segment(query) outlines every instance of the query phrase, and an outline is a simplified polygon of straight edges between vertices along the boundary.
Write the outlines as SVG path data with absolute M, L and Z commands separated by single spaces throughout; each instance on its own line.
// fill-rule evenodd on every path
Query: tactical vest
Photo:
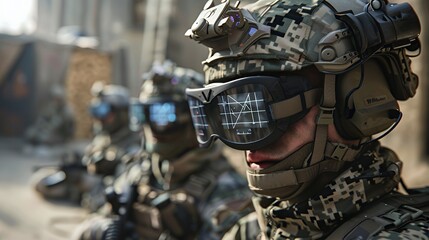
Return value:
M 138 135 L 132 132 L 127 128 L 123 128 L 110 135 L 106 133 L 100 134 L 94 137 L 93 141 L 86 149 L 83 162 L 87 165 L 90 172 L 91 172 L 105 176 L 111 175 L 110 176 L 118 175 L 121 173 L 117 171 L 117 166 L 121 163 L 121 159 L 125 157 L 127 153 L 128 154 L 132 154 L 133 148 L 139 147 L 139 141 Z
M 406 224 L 421 220 L 425 221 L 429 221 L 429 187 L 415 192 L 409 195 L 403 195 L 395 192 L 387 195 L 366 208 L 357 215 L 346 221 L 332 232 L 326 239 L 329 240 L 335 240 L 342 239 L 346 240 L 357 239 L 369 239 L 383 231 L 395 231 L 405 226 Z
M 139 196 L 138 203 L 134 203 L 134 216 L 136 223 L 136 230 L 142 239 L 158 239 L 162 238 L 171 239 L 195 239 L 197 233 L 201 224 L 201 214 L 204 204 L 210 196 L 217 184 L 217 179 L 220 174 L 230 169 L 230 165 L 223 161 L 216 161 L 211 163 L 202 170 L 193 174 L 182 184 L 172 190 L 162 190 L 151 186 L 150 177 L 143 177 L 139 184 L 138 191 Z M 141 174 L 144 176 L 150 176 L 149 167 L 145 173 Z

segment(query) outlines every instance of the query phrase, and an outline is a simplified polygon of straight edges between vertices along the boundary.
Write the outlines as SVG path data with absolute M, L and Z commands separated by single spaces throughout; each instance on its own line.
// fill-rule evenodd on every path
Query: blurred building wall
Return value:
M 97 51 L 93 49 L 75 48 L 71 54 L 70 61 L 65 78 L 65 89 L 67 89 L 67 99 L 75 115 L 75 133 L 74 135 L 76 139 L 86 139 L 92 137 L 92 120 L 88 113 L 90 102 L 93 96 L 91 94 L 90 90 L 94 82 L 100 81 L 106 84 L 111 83 L 112 61 L 111 55 Z
M 185 37 L 184 33 L 193 23 L 207 1 L 183 0 L 123 0 L 119 1 L 113 0 L 38 0 L 38 15 L 36 35 L 43 39 L 54 40 L 58 38 L 58 33 L 70 32 L 96 38 L 98 42 L 97 49 L 103 52 L 108 52 L 115 56 L 112 60 L 112 82 L 130 87 L 133 96 L 137 96 L 141 83 L 141 74 L 150 69 L 152 62 L 158 60 L 169 59 L 181 66 L 191 68 L 202 73 L 202 67 L 201 63 L 208 55 L 207 48 Z M 242 5 L 256 1 L 254 0 L 242 1 Z M 215 0 L 217 4 L 221 0 Z
M 35 61 L 35 45 L 32 38 L 24 37 L 16 38 L 0 35 L 0 123 L 0 136 L 18 136 L 22 135 L 25 129 L 31 122 L 35 115 L 35 91 L 37 84 L 35 76 L 37 71 L 33 64 Z

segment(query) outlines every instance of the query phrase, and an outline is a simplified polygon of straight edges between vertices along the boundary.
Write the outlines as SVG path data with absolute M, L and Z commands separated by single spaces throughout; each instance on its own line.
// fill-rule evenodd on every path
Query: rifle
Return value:
M 107 201 L 111 204 L 112 208 L 112 212 L 116 214 L 117 218 L 109 226 L 106 231 L 105 240 L 111 240 L 134 239 L 138 239 L 138 237 L 130 234 L 131 233 L 135 234 L 134 227 L 134 223 L 132 214 L 133 208 L 133 204 L 137 201 L 138 193 L 137 189 L 138 187 L 137 183 L 132 183 L 124 193 L 118 194 L 114 191 L 113 187 L 106 188 L 106 197 Z
M 87 168 L 85 167 L 87 166 L 83 165 L 82 160 L 83 155 L 80 151 L 74 150 L 76 151 L 69 152 L 62 154 L 60 164 L 52 164 L 33 166 L 33 169 L 32 167 L 33 172 L 43 168 L 56 168 L 65 172 L 66 170 L 85 169 Z

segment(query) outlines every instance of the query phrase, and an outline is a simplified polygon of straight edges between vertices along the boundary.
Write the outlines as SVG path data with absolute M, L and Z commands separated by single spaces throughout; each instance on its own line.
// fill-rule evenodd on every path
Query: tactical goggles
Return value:
M 241 78 L 227 83 L 212 83 L 203 88 L 195 89 L 186 89 L 187 96 L 193 122 L 200 145 L 206 148 L 213 141 L 218 138 L 230 147 L 241 150 L 254 150 L 268 145 L 280 137 L 289 125 L 304 117 L 309 109 L 320 101 L 321 89 L 310 89 L 307 79 L 302 76 L 275 77 L 271 76 L 253 76 Z
M 183 124 L 189 117 L 189 111 L 186 102 L 180 102 L 169 100 L 155 101 L 147 102 L 143 103 L 138 100 L 132 100 L 130 104 L 129 112 L 130 120 L 130 126 L 132 130 L 136 130 L 140 129 L 142 124 L 149 124 L 152 131 L 160 133 L 173 130 L 177 128 Z
M 111 106 L 109 103 L 101 101 L 96 101 L 92 103 L 91 104 L 89 108 L 90 115 L 97 119 L 103 119 L 107 117 L 107 116 L 111 111 Z

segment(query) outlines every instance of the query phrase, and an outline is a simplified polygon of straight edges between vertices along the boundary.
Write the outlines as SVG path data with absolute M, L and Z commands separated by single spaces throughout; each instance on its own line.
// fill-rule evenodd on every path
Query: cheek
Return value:
M 333 124 L 329 124 L 331 125 L 328 125 L 328 137 L 330 141 L 335 142 L 341 142 L 341 138 L 336 130 L 334 125 Z
M 302 145 L 310 142 L 313 141 L 315 132 L 315 123 L 313 119 L 308 117 L 303 120 L 305 121 L 300 121 L 291 126 L 291 131 L 293 135 L 294 133 L 294 137 L 301 139 L 302 143 Z
M 284 152 L 289 154 L 295 151 L 304 145 L 308 143 L 313 141 L 314 137 L 315 128 L 315 124 L 313 118 L 307 117 L 302 120 L 296 123 L 292 124 L 289 128 L 283 135 L 278 143 L 281 145 Z
M 328 125 L 328 139 L 332 142 L 336 143 L 340 143 L 348 145 L 355 145 L 359 144 L 359 140 L 347 140 L 341 137 L 337 131 L 334 125 L 333 124 L 329 124 L 331 125 Z

